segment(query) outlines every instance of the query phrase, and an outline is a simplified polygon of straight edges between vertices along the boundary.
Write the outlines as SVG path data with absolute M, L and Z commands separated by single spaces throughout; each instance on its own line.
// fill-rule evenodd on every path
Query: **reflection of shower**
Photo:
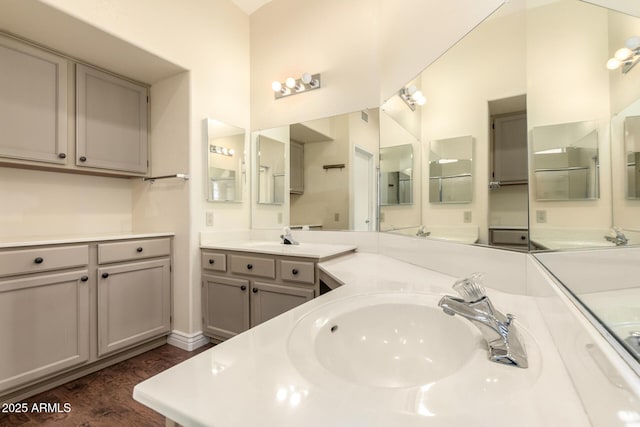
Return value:
M 285 173 L 279 173 L 277 174 L 273 174 L 273 198 L 272 203 L 284 203 L 284 179 Z

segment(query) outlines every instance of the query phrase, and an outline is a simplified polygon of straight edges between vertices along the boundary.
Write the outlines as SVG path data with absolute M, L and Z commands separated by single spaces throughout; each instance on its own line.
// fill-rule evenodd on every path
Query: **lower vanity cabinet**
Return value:
M 18 249 L 0 252 L 0 332 L 0 395 L 36 380 L 85 364 L 90 358 L 90 334 L 89 323 L 91 302 L 90 297 L 90 274 L 88 270 L 88 245 Z
M 102 357 L 143 342 L 169 333 L 171 325 L 171 304 L 170 239 L 149 239 L 126 242 L 104 243 L 98 245 L 98 258 L 99 262 L 97 278 L 98 286 L 98 356 Z
M 203 333 L 217 340 L 228 339 L 248 329 L 287 311 L 314 298 L 318 286 L 315 279 L 315 262 L 311 260 L 299 261 L 284 259 L 283 257 L 232 252 L 224 253 L 202 250 Z

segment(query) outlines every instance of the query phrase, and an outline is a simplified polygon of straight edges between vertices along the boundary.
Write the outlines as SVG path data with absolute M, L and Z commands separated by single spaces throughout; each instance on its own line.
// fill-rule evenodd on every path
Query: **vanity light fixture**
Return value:
M 403 88 L 399 91 L 399 95 L 412 111 L 416 111 L 416 106 L 421 106 L 426 103 L 426 99 L 422 92 L 415 87 L 417 86 L 411 85 L 411 86 Z
M 235 153 L 234 149 L 229 149 L 226 147 L 219 146 L 213 145 L 209 145 L 209 150 L 211 153 L 224 155 L 232 157 Z
M 609 59 L 606 64 L 607 68 L 610 70 L 614 70 L 620 68 L 622 69 L 622 73 L 625 74 L 631 70 L 640 60 L 640 36 L 633 36 L 625 41 L 625 47 L 620 48 L 614 53 L 614 57 Z
M 299 80 L 292 77 L 287 78 L 284 83 L 275 80 L 272 84 L 272 89 L 274 92 L 275 99 L 278 99 L 303 92 L 317 89 L 321 87 L 321 74 L 317 74 L 303 73 Z

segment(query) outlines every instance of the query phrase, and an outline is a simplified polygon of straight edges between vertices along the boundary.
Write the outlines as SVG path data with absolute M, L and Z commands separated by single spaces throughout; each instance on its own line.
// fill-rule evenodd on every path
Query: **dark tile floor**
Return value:
M 24 401 L 32 409 L 34 404 L 59 404 L 61 412 L 34 412 L 30 411 L 25 414 L 0 414 L 0 426 L 80 426 L 84 427 L 141 426 L 164 426 L 164 417 L 132 399 L 133 388 L 136 384 L 189 358 L 211 347 L 211 345 L 199 348 L 191 353 L 169 345 L 165 345 L 156 349 L 32 397 Z M 70 412 L 64 412 L 64 403 L 70 404 Z

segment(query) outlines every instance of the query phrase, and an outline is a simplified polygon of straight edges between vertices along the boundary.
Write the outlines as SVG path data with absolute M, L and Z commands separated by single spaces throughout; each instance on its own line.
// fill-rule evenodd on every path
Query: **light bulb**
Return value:
M 640 37 L 638 36 L 633 36 L 631 37 L 625 41 L 625 46 L 632 51 L 637 49 L 640 48 Z
M 416 89 L 418 88 L 414 85 L 412 85 L 407 88 L 407 93 L 411 96 L 413 96 L 415 93 L 420 92 Z
M 607 61 L 606 66 L 609 70 L 614 70 L 620 67 L 621 63 L 621 61 L 615 58 L 612 58 Z
M 615 52 L 614 57 L 620 61 L 624 61 L 630 58 L 633 54 L 633 52 L 628 48 L 624 47 L 619 49 Z
M 311 83 L 312 79 L 312 75 L 310 73 L 306 73 L 306 72 L 302 74 L 301 79 L 302 83 L 307 84 L 307 85 Z
M 426 98 L 424 96 L 420 97 L 420 98 L 416 100 L 416 103 L 421 106 L 425 105 L 426 101 Z
M 292 77 L 288 77 L 285 82 L 286 86 L 291 89 L 295 87 L 296 85 L 296 80 Z
M 273 91 L 276 92 L 280 92 L 282 89 L 282 84 L 278 81 L 274 81 L 273 83 L 272 81 L 272 86 L 271 86 Z
M 417 101 L 418 99 L 423 98 L 424 98 L 424 96 L 421 91 L 417 90 L 412 94 L 412 98 Z

